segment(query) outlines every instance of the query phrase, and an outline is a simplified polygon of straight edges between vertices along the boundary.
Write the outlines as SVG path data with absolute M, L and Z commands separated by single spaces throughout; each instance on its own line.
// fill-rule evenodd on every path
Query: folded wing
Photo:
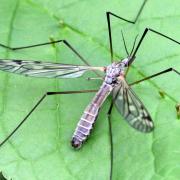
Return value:
M 119 85 L 114 88 L 113 92 L 113 96 L 115 104 L 117 109 L 124 118 L 131 126 L 137 130 L 145 133 L 150 132 L 153 130 L 154 126 L 153 127 L 153 122 L 147 110 L 144 106 L 143 104 L 133 91 L 128 85 L 125 80 L 126 79 L 123 79 L 119 80 Z
M 13 73 L 21 74 L 27 76 L 39 77 L 52 78 L 74 78 L 82 76 L 87 70 L 100 70 L 103 68 L 99 67 L 83 66 L 64 64 L 54 63 L 50 63 L 37 61 L 33 61 L 17 60 L 8 60 L 2 59 L 4 60 L 0 60 L 0 70 Z

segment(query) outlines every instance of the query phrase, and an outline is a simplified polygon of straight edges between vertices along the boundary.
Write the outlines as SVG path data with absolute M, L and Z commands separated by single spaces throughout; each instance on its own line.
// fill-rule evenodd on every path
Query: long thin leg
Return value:
M 62 43 L 64 44 L 78 56 L 85 64 L 90 66 L 90 64 L 76 51 L 78 50 L 76 50 L 71 46 L 73 45 L 71 45 L 65 40 L 56 40 L 58 41 L 54 41 L 42 43 L 32 45 L 17 47 L 11 47 L 1 44 L 0 45 L 1 47 L 11 50 L 15 51 L 18 50 L 26 49 L 35 47 L 49 45 L 51 44 Z
M 92 66 L 87 62 L 88 61 L 84 59 L 70 43 L 65 40 L 58 40 L 54 41 L 42 43 L 32 45 L 17 47 L 13 47 L 7 46 L 3 44 L 0 44 L 1 47 L 11 50 L 15 51 L 18 50 L 26 49 L 31 48 L 42 46 L 49 45 L 53 44 L 62 43 L 68 47 L 71 51 L 79 57 L 82 62 L 89 66 Z M 101 77 L 101 75 L 99 75 L 96 71 L 92 71 L 99 77 Z
M 129 23 L 135 24 L 139 17 L 147 1 L 148 0 L 144 0 L 144 1 L 139 10 L 134 20 L 129 20 L 124 18 L 120 16 L 118 16 L 115 14 L 111 12 L 106 12 L 108 26 L 109 40 L 110 48 L 111 58 L 111 62 L 113 62 L 113 52 L 112 41 L 111 28 L 110 15 L 114 16 L 115 17 L 120 19 Z
M 35 110 L 47 96 L 52 95 L 68 94 L 71 94 L 84 93 L 97 92 L 97 90 L 82 90 L 78 91 L 69 91 L 53 92 L 46 92 L 35 105 L 25 117 L 17 126 L 0 144 L 0 148 L 5 142 L 7 142 L 12 135 L 20 128 L 27 119 Z
M 173 71 L 174 72 L 179 75 L 180 75 L 180 71 L 179 73 L 176 69 L 172 68 L 169 68 L 165 70 L 158 73 L 156 73 L 154 74 L 139 80 L 129 84 L 131 87 L 133 85 L 141 82 L 147 80 L 151 78 L 156 77 L 160 75 L 165 74 L 165 73 Z
M 141 44 L 142 44 L 143 39 L 144 39 L 148 32 L 152 32 L 156 34 L 166 38 L 180 45 L 180 42 L 179 42 L 172 38 L 168 36 L 157 31 L 150 28 L 146 28 L 144 31 L 144 32 L 137 45 L 134 51 L 131 56 L 132 57 L 130 61 L 129 60 L 129 65 L 133 62 L 136 56 L 136 54 L 138 50 L 139 49 Z
M 112 131 L 111 118 L 111 114 L 113 106 L 113 101 L 112 99 L 110 107 L 107 114 L 108 119 L 109 131 L 110 145 L 110 180 L 112 180 L 113 170 L 113 140 Z

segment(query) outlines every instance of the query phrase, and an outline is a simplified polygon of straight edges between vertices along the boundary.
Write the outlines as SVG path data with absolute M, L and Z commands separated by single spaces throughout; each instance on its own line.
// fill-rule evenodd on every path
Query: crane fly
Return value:
M 17 126 L 8 134 L 4 140 L 0 142 L 0 147 L 5 144 L 24 123 L 31 114 L 32 114 L 45 98 L 51 95 L 86 93 L 96 92 L 95 96 L 86 108 L 83 113 L 72 136 L 71 144 L 75 149 L 79 149 L 86 140 L 97 118 L 101 107 L 108 96 L 112 96 L 111 104 L 108 111 L 107 115 L 109 126 L 110 148 L 110 180 L 112 179 L 113 169 L 113 144 L 111 122 L 111 117 L 112 109 L 114 104 L 119 112 L 130 126 L 139 131 L 145 133 L 149 133 L 154 129 L 154 125 L 151 116 L 141 101 L 134 92 L 131 87 L 133 85 L 158 76 L 169 72 L 173 72 L 180 76 L 180 72 L 171 67 L 169 68 L 136 81 L 130 84 L 127 83 L 125 78 L 129 67 L 135 59 L 138 51 L 141 46 L 144 39 L 147 35 L 150 32 L 167 39 L 179 45 L 180 45 L 180 42 L 151 28 L 145 28 L 143 33 L 135 47 L 136 37 L 134 42 L 133 47 L 130 53 L 128 52 L 123 34 L 122 32 L 122 38 L 127 56 L 120 60 L 114 61 L 113 45 L 111 29 L 111 17 L 117 18 L 128 23 L 135 24 L 137 21 L 147 1 L 148 0 L 144 0 L 133 21 L 115 14 L 109 11 L 106 14 L 107 22 L 108 26 L 109 46 L 111 58 L 111 62 L 109 66 L 101 66 L 97 67 L 91 66 L 85 58 L 66 40 L 62 39 L 54 41 L 18 47 L 11 47 L 0 43 L 0 47 L 15 51 L 25 49 L 49 45 L 53 45 L 60 43 L 64 45 L 72 51 L 85 65 L 75 65 L 36 61 L 27 61 L 19 59 L 0 59 L 0 70 L 32 77 L 57 78 L 77 78 L 84 75 L 88 71 L 92 71 L 103 81 L 102 84 L 98 90 L 84 90 L 70 91 L 48 92 L 44 93 L 27 115 L 23 118 Z M 180 111 L 179 104 L 176 108 L 178 115 Z M 100 76 L 98 72 L 104 72 L 104 77 Z
M 128 85 L 124 77 L 125 71 L 131 58 L 132 57 L 128 57 L 119 62 L 115 62 L 106 67 L 99 67 L 81 66 L 64 64 L 52 63 L 45 63 L 37 61 L 32 61 L 12 60 L 0 60 L 0 69 L 4 71 L 20 74 L 27 76 L 37 77 L 56 78 L 74 78 L 82 76 L 86 71 L 100 71 L 106 73 L 102 84 L 99 90 L 91 102 L 87 107 L 84 112 L 78 124 L 73 136 L 71 143 L 74 148 L 80 148 L 81 144 L 86 140 L 88 135 L 89 135 L 94 123 L 97 118 L 99 110 L 106 98 L 112 93 L 114 97 L 114 101 L 118 110 L 123 116 L 126 121 L 133 127 L 138 130 L 144 132 L 149 132 L 153 130 L 153 123 L 151 118 L 148 112 L 142 103 L 132 90 Z
M 46 97 L 50 95 L 64 94 L 81 93 L 96 92 L 96 93 L 90 104 L 86 108 L 83 114 L 80 119 L 72 137 L 71 144 L 76 149 L 80 148 L 83 143 L 87 138 L 90 133 L 97 118 L 101 107 L 103 103 L 107 98 L 108 96 L 112 95 L 112 102 L 107 115 L 111 115 L 112 107 L 114 103 L 119 112 L 128 123 L 131 126 L 137 130 L 146 133 L 151 132 L 154 128 L 153 122 L 151 117 L 149 113 L 143 104 L 125 80 L 125 76 L 127 71 L 129 67 L 135 59 L 137 53 L 144 39 L 148 32 L 154 33 L 169 40 L 178 44 L 179 45 L 180 43 L 172 38 L 157 31 L 153 29 L 149 28 L 145 28 L 145 29 L 135 48 L 136 37 L 130 54 L 127 49 L 124 37 L 122 32 L 122 37 L 127 56 L 126 58 L 119 60 L 115 62 L 113 56 L 113 51 L 111 29 L 111 21 L 110 17 L 112 16 L 129 23 L 135 24 L 147 0 L 145 0 L 140 8 L 136 17 L 134 21 L 130 21 L 111 12 L 106 12 L 108 27 L 109 41 L 111 57 L 111 64 L 105 68 L 104 66 L 96 67 L 91 66 L 75 49 L 68 41 L 64 40 L 60 40 L 38 44 L 31 45 L 27 46 L 17 47 L 10 47 L 3 44 L 0 44 L 1 47 L 11 50 L 17 50 L 30 48 L 58 43 L 62 43 L 80 58 L 86 65 L 75 65 L 54 63 L 50 63 L 38 61 L 32 61 L 5 59 L 0 59 L 0 70 L 4 71 L 33 77 L 56 78 L 76 78 L 82 76 L 85 72 L 90 71 L 94 71 L 99 77 L 98 71 L 103 72 L 104 74 L 103 81 L 101 87 L 97 90 L 64 91 L 58 92 L 46 92 L 35 105 L 31 110 L 19 124 L 0 144 L 1 147 L 19 128 Z M 153 78 L 162 74 L 169 72 L 174 72 L 180 76 L 180 72 L 173 68 L 169 68 L 162 71 L 154 74 L 137 81 L 131 84 L 131 85 L 139 83 L 148 79 Z M 111 139 L 111 154 L 112 152 L 112 136 Z M 111 171 L 112 169 L 112 157 L 111 159 Z M 110 131 L 111 134 L 111 128 Z

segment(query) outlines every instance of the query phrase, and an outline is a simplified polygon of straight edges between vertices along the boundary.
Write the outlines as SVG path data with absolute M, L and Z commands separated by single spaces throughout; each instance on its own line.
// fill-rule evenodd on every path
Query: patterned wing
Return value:
M 2 59 L 4 60 L 0 60 L 0 70 L 13 73 L 21 74 L 27 76 L 39 77 L 54 78 L 74 78 L 82 76 L 87 70 L 93 70 L 93 67 L 95 70 L 99 70 L 100 69 L 95 69 L 95 67 L 86 66 L 70 65 L 66 64 L 50 63 L 42 62 L 38 61 L 34 61 L 16 60 L 8 60 Z
M 119 80 L 119 85 L 114 88 L 113 92 L 113 96 L 115 103 L 117 109 L 128 123 L 134 128 L 140 131 L 145 133 L 150 132 L 152 131 L 154 127 L 153 122 L 147 110 L 144 106 L 143 104 L 130 87 L 129 87 L 124 78 L 121 78 L 120 82 Z

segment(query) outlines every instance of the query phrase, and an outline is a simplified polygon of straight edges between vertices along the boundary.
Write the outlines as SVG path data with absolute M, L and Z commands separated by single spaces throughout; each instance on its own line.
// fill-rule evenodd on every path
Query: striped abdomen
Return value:
M 92 101 L 87 107 L 84 112 L 79 122 L 78 123 L 77 127 L 73 135 L 73 137 L 71 143 L 74 148 L 80 148 L 81 144 L 86 140 L 88 135 L 89 135 L 95 121 L 98 115 L 99 110 L 104 101 L 113 89 L 112 85 L 107 84 L 104 82 L 97 93 L 96 94 Z

